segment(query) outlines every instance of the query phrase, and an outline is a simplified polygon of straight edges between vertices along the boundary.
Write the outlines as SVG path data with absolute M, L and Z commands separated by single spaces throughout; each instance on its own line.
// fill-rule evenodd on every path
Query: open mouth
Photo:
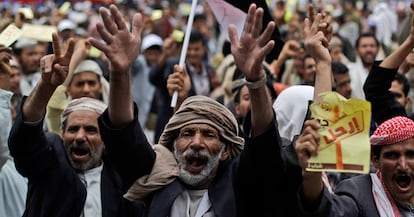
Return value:
M 187 164 L 186 169 L 191 173 L 192 173 L 196 174 L 201 172 L 201 171 L 205 166 L 208 162 L 208 158 L 200 156 L 188 156 L 190 157 L 186 157 Z
M 72 148 L 71 151 L 72 158 L 75 160 L 82 160 L 88 157 L 90 153 L 90 152 L 88 148 L 82 148 L 76 147 L 78 148 Z
M 402 191 L 406 191 L 410 186 L 411 182 L 411 177 L 407 175 L 399 175 L 396 177 L 396 181 L 399 187 Z

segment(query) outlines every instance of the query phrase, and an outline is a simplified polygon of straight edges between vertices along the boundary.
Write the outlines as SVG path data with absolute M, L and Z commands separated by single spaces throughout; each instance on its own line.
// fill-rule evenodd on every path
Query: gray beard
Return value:
M 91 158 L 86 162 L 77 162 L 72 159 L 70 151 L 70 147 L 72 146 L 76 146 L 87 145 L 85 144 L 80 144 L 75 141 L 73 143 L 68 146 L 66 146 L 66 151 L 70 162 L 72 166 L 77 173 L 83 172 L 90 169 L 94 168 L 100 165 L 102 160 L 101 158 L 103 153 L 104 147 L 104 145 L 103 145 L 95 152 L 91 152 Z
M 192 150 L 193 149 L 189 149 L 182 153 L 180 153 L 175 150 L 174 151 L 175 158 L 177 159 L 179 168 L 179 179 L 189 186 L 197 186 L 202 185 L 209 181 L 210 176 L 213 169 L 218 166 L 219 162 L 220 159 L 225 149 L 225 145 L 223 145 L 220 151 L 217 155 L 213 156 L 211 156 L 205 153 Z M 189 172 L 185 169 L 186 162 L 185 157 L 189 155 L 195 155 L 193 154 L 197 154 L 202 156 L 208 158 L 208 162 L 206 165 L 199 174 L 193 174 Z

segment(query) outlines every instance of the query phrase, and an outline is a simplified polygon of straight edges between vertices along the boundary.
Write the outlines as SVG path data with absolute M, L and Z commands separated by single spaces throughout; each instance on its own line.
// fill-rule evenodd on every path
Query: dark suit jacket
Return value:
M 246 138 L 245 147 L 239 156 L 226 162 L 221 162 L 216 176 L 208 189 L 208 195 L 216 216 L 235 217 L 272 217 L 276 216 L 291 217 L 296 216 L 297 200 L 296 194 L 301 183 L 301 168 L 297 166 L 287 167 L 286 152 L 282 151 L 281 139 L 277 131 L 277 126 L 275 121 L 267 132 L 254 138 Z M 149 173 L 155 160 L 155 154 L 147 140 L 136 117 L 138 111 L 135 111 L 135 120 L 123 129 L 112 129 L 106 111 L 100 120 L 101 132 L 107 148 L 112 153 L 123 153 L 131 159 L 134 170 L 120 172 L 124 179 L 135 179 Z M 186 186 L 177 179 L 175 181 L 156 191 L 146 198 L 145 216 L 156 217 L 164 217 L 169 216 L 173 203 L 177 197 L 185 190 Z
M 354 217 L 379 217 L 379 216 L 373 196 L 372 191 L 372 182 L 369 174 L 364 174 L 347 179 L 341 182 L 337 187 L 334 194 L 331 193 L 324 187 L 323 195 L 320 203 L 316 210 L 310 211 L 303 206 L 299 209 L 301 212 L 299 216 L 306 217 L 316 216 L 321 217 L 333 216 Z M 299 196 L 303 198 L 303 195 Z
M 9 141 L 10 154 L 14 157 L 17 170 L 24 176 L 28 178 L 29 184 L 26 205 L 26 209 L 23 216 L 32 217 L 79 217 L 83 209 L 87 193 L 84 185 L 70 163 L 62 139 L 56 134 L 48 133 L 44 133 L 43 128 L 43 121 L 35 125 L 25 124 L 20 113 L 17 117 L 10 134 Z M 104 157 L 104 164 L 101 176 L 101 191 L 102 215 L 106 217 L 121 217 L 140 216 L 142 212 L 142 207 L 135 203 L 130 202 L 122 197 L 129 185 L 125 184 L 116 171 L 111 161 Z M 122 162 L 122 158 L 117 160 Z
M 376 61 L 373 65 L 363 86 L 364 92 L 367 100 L 371 103 L 372 117 L 377 125 L 379 125 L 383 122 L 393 117 L 398 116 L 407 116 L 405 109 L 395 98 L 392 92 L 389 91 L 389 89 L 398 69 L 390 69 L 384 68 L 379 66 L 380 61 Z

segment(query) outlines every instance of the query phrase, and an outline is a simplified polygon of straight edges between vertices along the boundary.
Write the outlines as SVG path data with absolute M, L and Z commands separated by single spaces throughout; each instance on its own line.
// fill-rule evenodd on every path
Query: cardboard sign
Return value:
M 363 173 L 368 173 L 370 168 L 370 149 L 369 134 L 371 115 L 371 106 L 369 102 L 361 99 L 346 99 L 336 92 L 331 91 L 320 94 L 324 103 L 316 104 L 312 104 L 310 107 L 312 114 L 311 118 L 319 121 L 322 127 L 318 131 L 320 138 L 319 155 L 315 157 L 310 157 L 308 165 L 307 171 L 325 171 L 340 172 Z
M 9 24 L 0 34 L 0 44 L 4 45 L 4 46 L 8 47 L 19 38 L 22 34 L 22 30 L 21 30 L 13 24 Z

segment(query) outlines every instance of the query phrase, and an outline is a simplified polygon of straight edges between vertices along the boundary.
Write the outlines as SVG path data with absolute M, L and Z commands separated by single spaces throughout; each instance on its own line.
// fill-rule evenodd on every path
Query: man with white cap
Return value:
M 59 217 L 119 217 L 142 216 L 142 207 L 123 198 L 123 193 L 131 183 L 127 183 L 119 176 L 114 167 L 118 165 L 124 165 L 130 163 L 124 158 L 118 158 L 112 155 L 111 151 L 106 149 L 101 137 L 100 128 L 97 120 L 106 108 L 106 104 L 100 100 L 88 97 L 83 97 L 72 100 L 62 113 L 62 137 L 52 133 L 45 133 L 42 128 L 47 103 L 56 88 L 64 82 L 68 72 L 69 64 L 74 48 L 74 41 L 70 40 L 66 53 L 61 52 L 58 36 L 55 32 L 52 36 L 54 54 L 45 56 L 41 60 L 42 77 L 38 84 L 30 95 L 24 99 L 21 111 L 17 117 L 10 134 L 9 141 L 10 154 L 15 158 L 17 170 L 29 180 L 26 208 L 23 216 L 44 217 L 54 216 Z M 105 52 L 114 52 L 109 49 Z
M 162 53 L 163 41 L 161 37 L 155 34 L 148 34 L 143 37 L 141 45 L 141 53 L 133 63 L 131 71 L 132 92 L 133 100 L 137 105 L 140 112 L 138 117 L 141 124 L 144 129 L 146 127 L 147 119 L 150 113 L 151 108 L 155 90 L 155 86 L 150 82 L 149 78 L 149 74 L 152 66 L 156 64 Z
M 35 40 L 23 37 L 22 37 L 17 40 L 13 46 L 13 51 L 15 54 L 21 67 L 22 73 L 20 85 L 21 91 L 23 95 L 29 95 L 37 83 L 40 79 L 41 75 L 39 69 L 40 58 L 43 56 L 46 49 L 39 43 Z
M 76 99 L 82 97 L 88 97 L 98 99 L 106 103 L 107 103 L 109 84 L 107 80 L 103 76 L 101 68 L 96 61 L 87 59 L 80 62 L 76 67 L 73 72 L 68 74 L 68 81 L 67 85 L 61 85 L 56 89 L 47 106 L 47 112 L 45 118 L 46 124 L 48 131 L 61 135 L 61 122 L 60 117 L 64 109 L 68 104 L 71 99 Z
M 65 48 L 67 44 L 67 42 L 70 38 L 75 37 L 75 33 L 76 25 L 72 20 L 68 19 L 64 19 L 60 21 L 59 22 L 57 28 L 59 33 L 59 37 L 63 46 L 61 47 Z

